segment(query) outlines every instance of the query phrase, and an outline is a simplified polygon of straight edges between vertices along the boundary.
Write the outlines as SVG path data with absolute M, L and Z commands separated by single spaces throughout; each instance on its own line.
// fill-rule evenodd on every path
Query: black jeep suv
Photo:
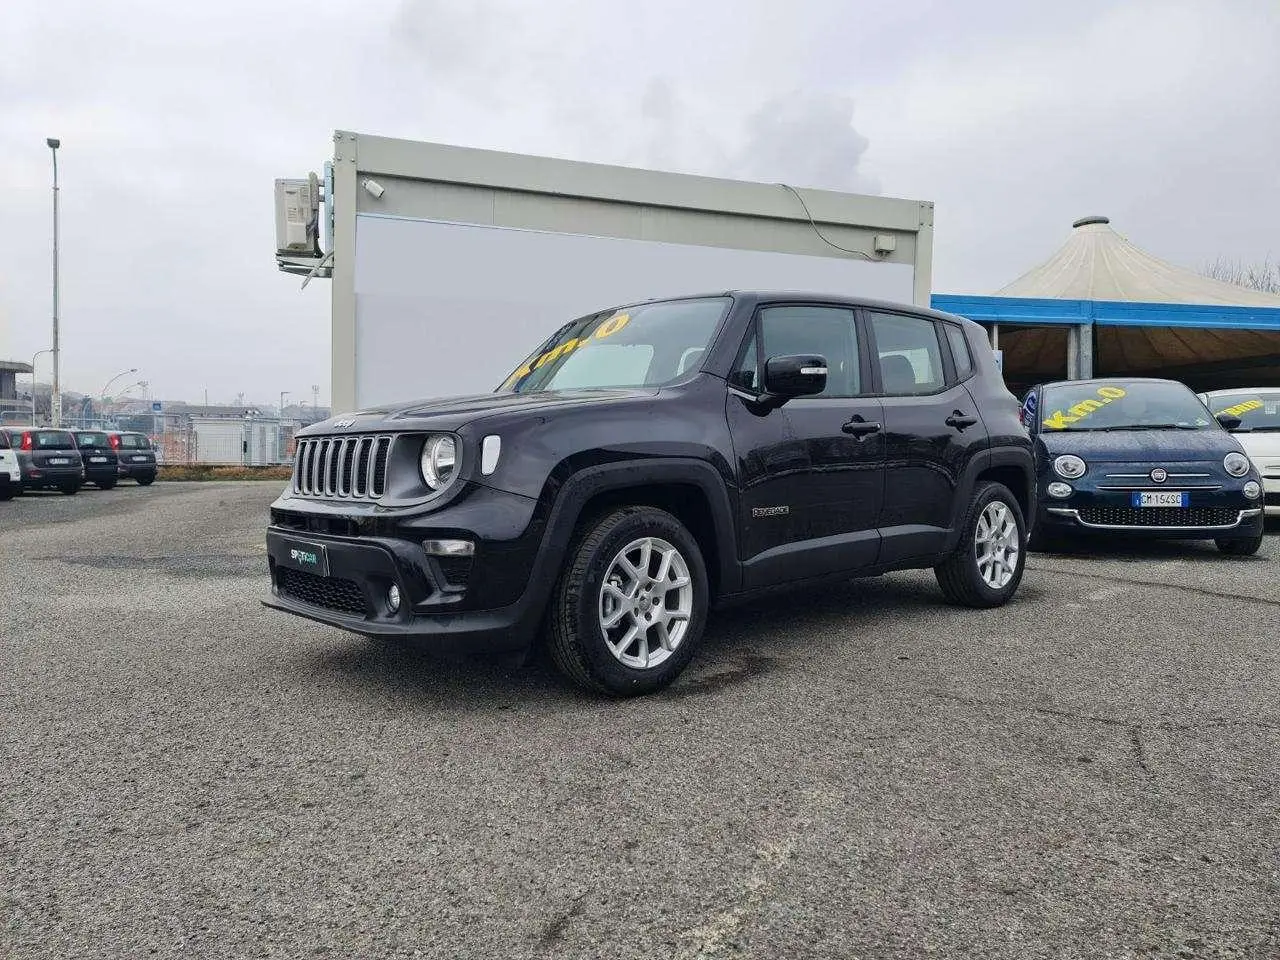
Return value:
M 711 606 L 779 586 L 932 566 L 946 598 L 975 608 L 1001 605 L 1021 582 L 1035 488 L 1031 443 L 980 326 L 958 317 L 897 304 L 823 296 L 734 292 L 614 307 L 571 321 L 540 345 L 494 393 L 366 409 L 299 431 L 292 483 L 272 505 L 267 540 L 273 607 L 365 635 L 424 639 L 451 649 L 519 653 L 545 632 L 557 666 L 583 686 L 615 694 L 645 693 L 669 684 L 693 657 Z

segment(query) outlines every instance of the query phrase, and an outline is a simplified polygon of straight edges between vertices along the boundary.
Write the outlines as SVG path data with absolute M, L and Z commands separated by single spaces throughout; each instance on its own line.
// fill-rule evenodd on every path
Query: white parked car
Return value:
M 9 500 L 21 489 L 21 474 L 17 456 L 8 437 L 4 432 L 0 430 L 0 501 Z
M 1267 516 L 1280 516 L 1280 388 L 1254 388 L 1218 390 L 1200 394 L 1201 399 L 1214 415 L 1225 414 L 1239 418 L 1241 422 L 1232 432 L 1263 477 L 1265 512 Z

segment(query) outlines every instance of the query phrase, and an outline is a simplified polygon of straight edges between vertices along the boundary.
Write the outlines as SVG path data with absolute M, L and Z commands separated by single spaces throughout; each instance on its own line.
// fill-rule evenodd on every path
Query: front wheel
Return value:
M 1259 533 L 1255 538 L 1215 538 L 1215 543 L 1221 552 L 1230 556 L 1251 556 L 1257 553 L 1264 541 L 1264 533 Z
M 687 667 L 703 634 L 708 603 L 709 585 L 702 554 L 695 539 L 673 515 L 654 507 L 630 506 L 613 511 L 594 522 L 575 543 L 555 589 L 550 614 L 550 652 L 558 668 L 579 685 L 615 696 L 631 696 L 654 692 L 667 686 Z
M 934 568 L 939 585 L 949 602 L 976 608 L 986 608 L 1004 605 L 1016 591 L 1024 573 L 1026 546 L 1025 520 L 1017 500 L 1008 488 L 997 482 L 982 482 L 977 485 L 962 527 L 960 541 L 953 553 Z

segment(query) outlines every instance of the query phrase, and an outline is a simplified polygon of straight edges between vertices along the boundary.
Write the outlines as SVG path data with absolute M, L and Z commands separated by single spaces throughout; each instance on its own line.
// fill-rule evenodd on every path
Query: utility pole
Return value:
M 57 172 L 57 150 L 60 146 L 60 140 L 55 138 L 47 138 L 46 143 L 51 150 L 53 165 L 53 302 L 52 335 L 53 371 L 52 378 L 51 412 L 52 424 L 55 428 L 61 426 L 62 410 L 60 387 L 59 303 L 59 192 Z
M 318 385 L 312 385 L 311 389 L 313 396 L 313 420 L 318 419 Z

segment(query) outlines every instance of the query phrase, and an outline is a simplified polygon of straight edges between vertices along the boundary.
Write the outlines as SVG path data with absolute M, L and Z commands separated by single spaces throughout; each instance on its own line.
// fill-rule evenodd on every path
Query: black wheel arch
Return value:
M 945 553 L 949 554 L 956 546 L 962 533 L 962 526 L 977 485 L 982 481 L 1000 482 L 1010 489 L 1022 510 L 1028 539 L 1031 535 L 1036 515 L 1036 487 L 1034 458 L 1029 443 L 1026 447 L 1018 446 L 994 447 L 979 451 L 972 457 L 961 476 L 952 513 L 951 532 L 947 540 Z

